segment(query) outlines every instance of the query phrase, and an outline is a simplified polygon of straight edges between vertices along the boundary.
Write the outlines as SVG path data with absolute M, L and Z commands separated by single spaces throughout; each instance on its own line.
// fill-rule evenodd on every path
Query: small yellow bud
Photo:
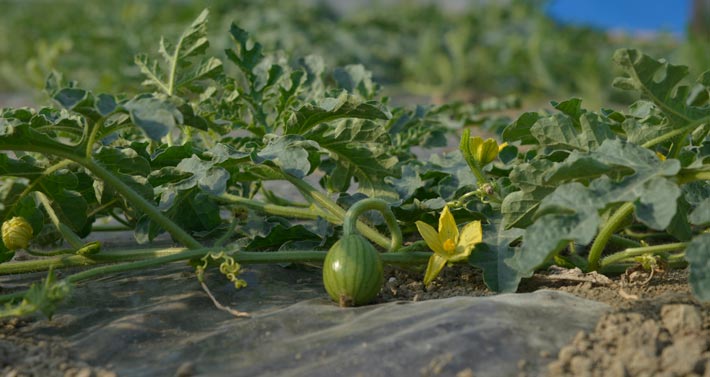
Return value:
M 474 159 L 481 165 L 479 166 L 484 166 L 495 160 L 498 154 L 498 147 L 497 143 L 494 139 L 490 138 L 484 141 L 481 137 L 475 137 L 471 139 L 472 146 L 472 150 L 474 155 Z
M 32 227 L 27 220 L 21 217 L 13 217 L 13 218 L 3 223 L 1 228 L 2 240 L 6 247 L 10 250 L 15 250 L 27 247 L 33 235 L 33 231 Z

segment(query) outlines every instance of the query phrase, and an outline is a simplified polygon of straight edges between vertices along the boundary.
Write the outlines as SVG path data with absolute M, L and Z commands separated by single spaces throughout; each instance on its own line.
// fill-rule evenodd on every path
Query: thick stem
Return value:
M 74 248 L 77 249 L 81 248 L 84 244 L 80 237 L 71 229 L 66 225 L 60 221 L 53 208 L 50 201 L 44 193 L 38 191 L 35 192 L 35 196 L 41 203 L 44 206 L 45 210 L 49 216 L 51 221 L 60 233 L 64 239 L 70 245 Z
M 45 169 L 41 176 L 31 181 L 17 197 L 18 199 L 11 205 L 9 210 L 5 213 L 15 213 L 17 207 L 23 198 L 30 194 L 41 181 L 46 177 L 57 171 L 65 168 L 74 163 L 73 160 L 65 159 Z M 62 231 L 58 225 L 60 223 L 53 209 L 46 198 L 43 193 L 37 191 L 37 195 L 41 195 L 45 197 L 45 201 L 41 203 L 47 208 L 48 213 L 54 224 L 61 233 Z M 76 236 L 72 231 L 71 234 Z M 78 243 L 82 243 L 80 239 Z
M 324 210 L 339 219 L 341 222 L 344 221 L 346 211 L 328 197 L 314 188 L 304 181 L 296 178 L 288 174 L 283 173 L 282 176 L 291 183 L 307 198 L 323 207 Z M 388 248 L 390 245 L 390 239 L 384 236 L 377 231 L 361 221 L 357 221 L 357 228 L 362 235 L 384 248 Z
M 101 118 L 99 121 L 95 122 L 91 131 L 86 140 L 86 145 L 85 156 L 88 160 L 91 158 L 93 151 L 93 146 L 100 131 L 105 121 L 105 118 Z
M 92 232 L 121 232 L 130 231 L 133 229 L 121 224 L 118 225 L 96 225 L 92 226 Z
M 623 251 L 616 253 L 604 258 L 601 262 L 601 267 L 603 268 L 612 264 L 620 262 L 626 259 L 647 254 L 652 254 L 652 255 L 664 253 L 677 250 L 683 249 L 688 245 L 684 241 L 679 243 L 674 243 L 661 245 L 647 246 L 643 247 L 629 248 Z
M 657 238 L 668 238 L 670 234 L 664 233 L 655 233 L 649 232 L 643 233 L 634 231 L 630 229 L 625 229 L 623 232 L 626 237 L 635 238 L 633 239 L 643 240 Z
M 75 283 L 95 277 L 108 274 L 123 272 L 153 267 L 173 262 L 195 258 L 203 256 L 210 252 L 224 250 L 220 248 L 206 248 L 204 249 L 172 249 L 154 250 L 150 252 L 158 255 L 165 253 L 164 255 L 127 263 L 102 266 L 83 271 L 65 278 L 68 282 Z M 243 264 L 288 263 L 299 262 L 322 262 L 328 253 L 324 251 L 287 251 L 283 252 L 235 252 L 231 254 L 236 262 Z M 410 252 L 406 253 L 387 253 L 381 254 L 383 262 L 388 264 L 403 265 L 421 265 L 426 264 L 431 256 L 431 252 Z M 51 268 L 71 266 L 71 262 L 84 262 L 80 265 L 85 265 L 95 263 L 93 260 L 79 256 L 53 258 L 55 263 L 44 263 L 44 270 Z M 0 303 L 12 301 L 23 297 L 26 291 L 0 295 Z M 25 267 L 33 262 L 46 262 L 44 261 L 32 261 L 30 262 L 18 262 L 2 264 L 0 274 L 7 273 L 8 265 L 21 266 Z M 40 269 L 14 268 L 14 273 L 37 271 Z M 62 263 L 56 263 L 59 259 Z M 35 268 L 38 263 L 34 263 Z
M 651 147 L 671 139 L 677 136 L 685 134 L 692 131 L 703 124 L 707 122 L 710 118 L 702 118 L 687 125 L 681 128 L 676 129 L 665 134 L 648 141 L 641 145 L 645 148 L 651 148 Z
M 370 210 L 377 210 L 384 216 L 385 220 L 392 237 L 388 251 L 392 252 L 398 250 L 402 245 L 402 235 L 401 230 L 394 215 L 391 210 L 389 204 L 382 200 L 373 198 L 368 198 L 359 201 L 352 206 L 346 213 L 343 225 L 344 235 L 357 234 L 356 229 L 358 217 L 363 213 Z
M 13 262 L 0 264 L 0 275 L 18 274 L 32 272 L 45 271 L 51 268 L 56 269 L 62 268 L 83 267 L 102 264 L 147 260 L 162 260 L 164 264 L 172 261 L 174 256 L 193 250 L 182 248 L 150 248 L 143 249 L 103 252 L 86 257 L 79 255 L 66 255 L 43 259 Z M 279 263 L 321 262 L 326 255 L 326 251 L 294 251 L 272 252 L 249 252 L 241 251 L 230 254 L 236 261 L 244 264 Z M 382 253 L 383 260 L 388 263 L 399 264 L 416 264 L 425 263 L 432 253 L 426 252 L 411 251 L 406 253 L 395 253 L 409 255 L 409 257 L 399 257 L 392 253 Z M 226 250 L 220 247 L 194 249 L 196 253 L 184 254 L 188 256 L 174 260 L 188 259 L 194 256 L 202 256 L 210 252 L 216 252 Z
M 626 218 L 633 213 L 634 205 L 632 202 L 627 202 L 622 205 L 608 220 L 607 222 L 599 232 L 590 249 L 588 258 L 589 264 L 589 268 L 592 272 L 598 270 L 600 257 L 609 240 L 614 233 L 621 225 Z
M 87 214 L 89 217 L 93 216 L 102 211 L 112 207 L 119 202 L 119 198 L 117 197 L 95 208 L 90 212 Z
M 66 278 L 67 282 L 74 283 L 92 278 L 96 276 L 127 271 L 142 269 L 161 265 L 176 261 L 185 260 L 204 255 L 208 249 L 188 249 L 174 254 L 126 263 L 103 266 L 94 268 L 77 273 Z
M 679 184 L 684 184 L 696 181 L 703 180 L 710 180 L 710 171 L 694 171 L 691 173 L 682 173 L 677 176 L 677 180 Z
M 638 263 L 632 262 L 634 263 L 618 263 L 612 264 L 602 268 L 599 270 L 602 274 L 607 275 L 617 275 L 623 273 L 629 269 L 638 266 Z M 685 268 L 689 264 L 682 258 L 684 253 L 679 253 L 671 256 L 667 263 L 668 267 L 672 269 Z
M 178 40 L 177 44 L 175 47 L 169 72 L 167 95 L 173 97 L 175 89 L 176 75 L 178 66 L 179 56 L 180 50 L 182 46 L 184 35 Z
M 334 224 L 341 224 L 342 220 L 326 212 L 314 207 L 308 208 L 284 206 L 263 203 L 258 201 L 226 193 L 213 197 L 222 202 L 233 204 L 269 214 L 292 218 L 307 219 L 316 219 L 320 217 Z
M 6 263 L 0 264 L 0 275 L 15 274 L 42 271 L 52 268 L 84 267 L 104 263 L 111 263 L 160 257 L 175 254 L 184 251 L 184 248 L 178 248 L 158 249 L 153 248 L 149 249 L 131 250 L 115 252 L 105 252 L 92 255 L 88 257 L 74 254 L 54 257 L 50 258 Z
M 34 256 L 43 257 L 50 257 L 62 255 L 71 255 L 75 254 L 76 249 L 64 249 L 54 250 L 46 252 L 41 252 L 28 248 L 24 250 L 29 254 Z
M 109 171 L 99 164 L 90 159 L 86 159 L 80 162 L 80 163 L 126 198 L 137 208 L 143 212 L 167 231 L 177 240 L 189 248 L 194 249 L 202 248 L 201 244 L 166 216 L 162 212 Z
M 618 246 L 630 248 L 639 247 L 643 246 L 642 245 L 642 244 L 634 240 L 616 235 L 617 234 L 615 234 L 610 237 L 609 242 L 614 244 Z
M 41 176 L 36 179 L 32 180 L 25 188 L 17 197 L 18 199 L 12 204 L 11 209 L 6 213 L 14 213 L 17 206 L 20 202 L 20 200 L 33 191 L 36 186 L 41 183 L 44 178 L 59 170 L 63 169 L 69 166 L 75 162 L 65 159 L 45 169 Z
M 73 161 L 83 166 L 110 185 L 136 207 L 148 215 L 151 219 L 157 223 L 167 231 L 178 241 L 190 248 L 202 248 L 201 244 L 166 216 L 152 204 L 140 195 L 102 166 L 89 158 L 82 157 L 74 150 L 70 147 L 59 144 L 37 143 L 39 144 L 15 145 L 0 145 L 2 149 L 17 151 L 28 151 L 59 156 Z

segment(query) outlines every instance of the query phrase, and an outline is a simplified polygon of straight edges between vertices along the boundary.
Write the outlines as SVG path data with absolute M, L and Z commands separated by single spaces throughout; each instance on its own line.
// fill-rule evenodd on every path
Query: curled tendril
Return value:
M 221 261 L 219 268 L 220 273 L 224 275 L 229 281 L 233 283 L 236 289 L 244 288 L 248 285 L 244 280 L 239 278 L 238 275 L 241 269 L 241 265 L 238 263 L 230 256 L 223 251 L 217 253 L 213 252 L 209 253 L 202 258 L 201 259 L 203 264 L 197 267 L 198 278 L 202 281 L 202 278 L 210 260 Z

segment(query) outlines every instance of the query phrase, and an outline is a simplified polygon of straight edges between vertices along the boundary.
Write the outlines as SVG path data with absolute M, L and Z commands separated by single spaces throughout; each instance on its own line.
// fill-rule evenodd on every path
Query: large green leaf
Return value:
M 526 229 L 522 250 L 509 260 L 510 265 L 527 276 L 533 272 L 535 268 L 570 241 L 585 245 L 593 239 L 600 221 L 599 213 L 613 203 L 626 202 L 634 202 L 636 218 L 652 228 L 662 230 L 669 226 L 677 211 L 677 200 L 681 194 L 680 188 L 672 181 L 666 177 L 672 176 L 680 170 L 680 163 L 676 160 L 661 161 L 651 150 L 617 140 L 606 140 L 597 150 L 589 154 L 590 158 L 610 167 L 622 167 L 633 173 L 614 179 L 604 175 L 592 181 L 587 187 L 578 182 L 563 184 L 540 202 L 535 223 Z M 586 172 L 579 173 L 586 177 Z
M 542 214 L 534 223 L 526 229 L 523 238 L 523 247 L 512 257 L 507 259 L 506 263 L 526 277 L 531 276 L 537 267 L 571 241 L 584 245 L 588 244 L 594 237 L 600 222 L 600 217 L 598 213 L 600 202 L 596 194 L 581 184 L 576 182 L 566 184 L 559 187 L 541 202 L 538 214 Z
M 178 125 L 183 123 L 183 119 L 182 115 L 174 104 L 164 99 L 150 96 L 139 96 L 123 104 L 125 109 L 129 111 L 132 122 L 145 132 L 147 136 L 153 140 L 158 141 L 169 133 Z
M 700 226 L 710 225 L 710 198 L 706 198 L 706 199 L 699 203 L 697 207 L 692 211 L 688 217 L 688 219 L 692 224 Z
M 74 173 L 67 170 L 60 170 L 44 177 L 39 181 L 38 188 L 51 199 L 53 209 L 57 214 L 60 220 L 77 232 L 81 232 L 84 228 L 88 219 L 88 204 L 82 195 L 76 191 L 78 180 Z
M 189 158 L 194 154 L 199 152 L 193 147 L 192 143 L 189 142 L 182 145 L 170 145 L 172 146 L 164 145 L 157 149 L 151 156 L 150 165 L 152 169 L 156 169 L 164 167 L 172 167 L 176 166 L 184 159 Z
M 368 121 L 346 120 L 337 123 L 333 126 L 322 124 L 307 132 L 304 137 L 317 142 L 319 146 L 335 163 L 335 168 L 330 170 L 330 182 L 333 187 L 341 187 L 343 192 L 349 187 L 351 179 L 355 178 L 358 183 L 360 191 L 371 197 L 386 197 L 393 198 L 393 189 L 385 183 L 385 177 L 396 176 L 400 175 L 393 169 L 397 163 L 397 158 L 389 154 L 390 140 L 386 129 L 377 123 Z
M 37 151 L 39 150 L 45 152 L 50 150 L 54 153 L 63 157 L 80 155 L 81 151 L 72 146 L 64 144 L 43 133 L 31 128 L 29 124 L 5 120 L 0 118 L 0 149 L 8 150 Z
M 322 123 L 331 122 L 339 119 L 348 118 L 352 118 L 374 120 L 388 120 L 392 114 L 377 101 L 364 102 L 344 91 L 336 97 L 325 98 L 321 100 L 316 104 L 305 105 L 295 112 L 286 128 L 286 134 L 302 134 L 314 127 Z
M 624 143 L 618 140 L 611 140 L 604 143 L 594 154 L 599 161 L 607 165 L 631 168 L 635 173 L 616 181 L 603 177 L 594 181 L 590 186 L 605 203 L 622 202 L 635 202 L 635 212 L 638 219 L 653 229 L 663 230 L 669 225 L 677 209 L 677 199 L 681 194 L 680 188 L 674 182 L 664 177 L 673 177 L 680 169 L 680 161 L 672 159 L 661 161 L 653 151 L 628 143 Z
M 363 65 L 359 64 L 349 65 L 344 67 L 335 69 L 333 73 L 333 77 L 339 86 L 350 93 L 357 94 L 366 99 L 370 99 L 374 97 L 378 89 L 377 84 L 372 79 L 372 73 L 366 69 Z
M 422 169 L 421 178 L 427 181 L 427 186 L 431 186 L 430 190 L 435 193 L 444 200 L 452 200 L 457 194 L 461 194 L 475 189 L 477 181 L 470 168 L 459 150 L 456 150 L 449 153 L 445 153 L 441 155 L 436 154 L 432 155 Z
M 11 158 L 5 154 L 0 154 L 0 175 L 7 176 L 21 177 L 31 179 L 37 177 L 43 173 L 44 168 L 38 164 L 39 163 L 29 156 L 24 156 L 18 159 Z
M 269 229 L 268 233 L 262 236 L 257 236 L 245 247 L 249 250 L 259 250 L 279 248 L 283 245 L 290 242 L 296 242 L 311 241 L 317 243 L 322 243 L 322 238 L 301 224 L 295 225 L 289 225 L 285 223 L 277 223 L 267 229 Z
M 162 192 L 160 205 L 159 208 L 171 219 L 184 230 L 191 232 L 195 232 L 212 231 L 218 227 L 222 221 L 219 214 L 220 209 L 216 202 L 208 195 L 195 188 L 177 191 L 173 187 L 169 187 Z M 134 231 L 134 236 L 139 243 L 144 243 L 152 241 L 155 237 L 164 231 L 162 227 L 147 216 L 143 216 L 139 220 Z
M 613 59 L 625 72 L 628 76 L 615 79 L 614 86 L 621 89 L 639 91 L 656 104 L 671 121 L 675 127 L 681 127 L 693 121 L 710 117 L 710 107 L 700 107 L 687 104 L 690 88 L 687 84 L 682 86 L 682 82 L 688 74 L 688 68 L 684 66 L 674 65 L 661 60 L 656 60 L 634 49 L 620 49 L 615 52 Z
M 146 176 L 151 173 L 151 167 L 149 162 L 138 154 L 135 150 L 128 148 L 115 148 L 103 146 L 96 151 L 93 157 L 102 164 L 102 165 L 110 170 L 126 174 Z
M 523 235 L 523 229 L 504 229 L 503 225 L 500 218 L 489 219 L 490 223 L 483 226 L 483 238 L 484 242 L 476 245 L 468 260 L 469 264 L 482 269 L 485 284 L 490 289 L 496 292 L 504 293 L 515 292 L 522 277 L 520 273 L 505 263 L 506 259 L 511 257 L 515 254 L 515 249 L 511 244 Z
M 701 234 L 693 239 L 688 245 L 685 252 L 685 258 L 688 262 L 690 266 L 689 284 L 694 295 L 700 300 L 705 302 L 710 301 L 710 234 Z
M 206 193 L 217 195 L 223 193 L 226 189 L 226 185 L 229 178 L 229 172 L 223 168 L 215 165 L 213 161 L 206 161 L 201 159 L 195 155 L 183 160 L 177 165 L 176 169 L 180 172 L 191 173 L 191 176 L 174 184 L 174 188 L 178 190 L 186 190 L 196 186 Z
M 236 52 L 231 50 L 226 50 L 227 57 L 239 67 L 245 74 L 250 75 L 255 68 L 260 64 L 265 57 L 262 51 L 262 45 L 255 41 L 250 47 L 249 33 L 239 27 L 235 24 L 231 24 L 229 32 L 234 41 L 237 43 L 238 49 Z
M 531 135 L 535 137 L 541 145 L 558 148 L 588 151 L 594 149 L 600 145 L 604 140 L 611 139 L 615 137 L 610 128 L 607 120 L 602 119 L 598 114 L 588 113 L 583 113 L 579 119 L 575 119 L 565 114 L 555 114 L 549 117 L 539 119 L 530 129 Z
M 510 181 L 521 189 L 508 195 L 504 198 L 501 208 L 503 219 L 503 226 L 507 229 L 514 227 L 524 228 L 532 224 L 534 214 L 539 205 L 539 201 L 555 190 L 556 186 L 549 184 L 545 181 L 545 174 L 554 164 L 546 159 L 537 159 L 527 163 L 517 164 L 510 173 Z
M 159 52 L 163 61 L 163 66 L 157 61 L 151 60 L 148 56 L 143 54 L 136 56 L 135 62 L 146 77 L 144 85 L 153 86 L 165 94 L 174 95 L 178 89 L 197 81 L 215 77 L 222 72 L 222 64 L 219 59 L 212 57 L 201 57 L 210 45 L 207 36 L 207 21 L 208 11 L 204 10 L 182 34 L 174 46 L 165 40 L 161 38 Z
M 628 118 L 622 123 L 622 127 L 627 137 L 627 141 L 633 143 L 640 145 L 670 132 L 672 128 L 665 117 L 652 116 L 644 119 L 640 119 Z
M 591 153 L 580 153 L 574 152 L 563 162 L 556 164 L 543 175 L 546 183 L 551 184 L 567 180 L 581 180 L 583 183 L 598 177 L 590 183 L 590 188 L 600 196 L 600 209 L 610 203 L 627 201 L 636 202 L 636 217 L 652 228 L 661 230 L 666 228 L 675 214 L 677 206 L 676 200 L 682 192 L 676 184 L 664 177 L 673 177 L 680 169 L 680 161 L 673 159 L 662 161 L 651 150 L 618 140 L 607 140 L 601 146 Z M 621 179 L 613 179 L 608 176 L 619 177 Z
M 548 169 L 543 176 L 546 184 L 551 185 L 561 182 L 565 182 L 573 180 L 590 180 L 598 177 L 603 174 L 611 172 L 613 168 L 597 159 L 596 156 L 585 152 L 573 151 L 563 162 L 557 163 Z
M 270 137 L 267 144 L 259 151 L 252 154 L 252 161 L 257 164 L 261 164 L 267 161 L 273 162 L 277 166 L 283 171 L 298 178 L 302 178 L 309 174 L 317 165 L 320 159 L 317 155 L 313 157 L 313 152 L 319 148 L 317 144 L 298 135 L 286 135 Z
M 531 128 L 542 116 L 535 112 L 527 112 L 519 116 L 517 120 L 513 122 L 505 128 L 502 135 L 504 140 L 510 142 L 517 141 L 521 141 L 522 144 L 536 144 L 537 140 L 531 133 Z
M 414 109 L 396 108 L 393 111 L 393 115 L 386 125 L 390 134 L 393 150 L 392 154 L 397 155 L 401 160 L 416 159 L 416 154 L 412 152 L 412 148 L 425 148 L 444 147 L 448 144 L 446 134 L 452 131 L 450 115 L 444 107 L 429 107 L 418 105 Z
M 396 190 L 401 200 L 405 201 L 411 198 L 417 190 L 425 186 L 424 182 L 420 176 L 418 167 L 408 164 L 402 167 L 401 178 L 391 177 L 386 177 L 385 182 Z

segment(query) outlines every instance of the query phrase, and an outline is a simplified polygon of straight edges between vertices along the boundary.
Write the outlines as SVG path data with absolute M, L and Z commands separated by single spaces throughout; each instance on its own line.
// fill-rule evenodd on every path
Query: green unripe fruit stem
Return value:
M 294 177 L 287 173 L 279 172 L 280 175 L 295 186 L 303 196 L 313 203 L 315 203 L 322 207 L 324 211 L 329 213 L 342 221 L 344 221 L 346 211 L 326 195 L 320 192 L 303 180 Z M 391 240 L 381 234 L 377 230 L 370 227 L 367 224 L 357 221 L 357 228 L 361 234 L 375 243 L 382 247 L 388 247 Z
M 390 246 L 388 251 L 392 252 L 398 250 L 402 245 L 402 235 L 401 230 L 393 213 L 392 212 L 388 203 L 380 199 L 372 198 L 368 198 L 357 202 L 346 212 L 343 227 L 344 236 L 357 234 L 357 218 L 363 213 L 370 210 L 376 210 L 383 214 L 386 223 L 391 234 Z

